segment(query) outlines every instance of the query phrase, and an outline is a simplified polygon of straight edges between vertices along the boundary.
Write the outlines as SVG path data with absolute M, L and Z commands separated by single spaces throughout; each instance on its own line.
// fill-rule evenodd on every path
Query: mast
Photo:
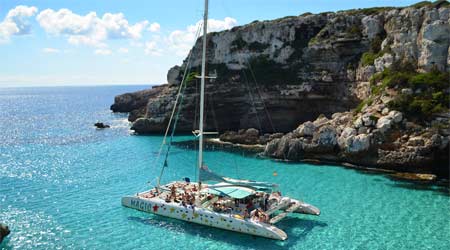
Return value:
M 204 127 L 203 129 L 204 115 L 204 93 L 205 89 L 206 69 L 206 52 L 207 32 L 208 10 L 208 0 L 205 0 L 204 9 L 203 33 L 203 42 L 202 55 L 201 76 L 200 99 L 200 107 L 199 130 L 199 144 L 198 167 L 198 177 L 197 179 L 200 184 L 200 171 L 203 164 L 203 133 Z

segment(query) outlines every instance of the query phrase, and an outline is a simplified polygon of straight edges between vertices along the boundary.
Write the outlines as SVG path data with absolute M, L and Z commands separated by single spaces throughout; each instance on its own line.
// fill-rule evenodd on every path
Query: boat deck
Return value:
M 227 214 L 225 215 L 236 217 L 234 218 L 249 219 L 261 222 L 269 223 L 269 215 L 265 214 L 269 205 L 264 205 L 264 193 L 256 193 L 255 196 L 250 197 L 246 197 L 243 199 L 237 199 L 208 192 L 208 185 L 202 185 L 201 190 L 199 190 L 198 184 L 194 183 L 178 182 L 173 182 L 163 186 L 158 190 L 155 188 L 145 192 L 136 194 L 139 198 L 151 200 L 157 198 L 167 203 L 178 204 L 187 207 L 202 208 L 213 212 Z

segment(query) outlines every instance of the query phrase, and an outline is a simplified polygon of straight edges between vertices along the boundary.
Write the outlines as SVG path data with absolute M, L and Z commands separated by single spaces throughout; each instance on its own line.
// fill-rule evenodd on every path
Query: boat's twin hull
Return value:
M 185 207 L 177 203 L 172 202 L 168 203 L 158 198 L 153 198 L 149 199 L 136 196 L 127 196 L 122 198 L 122 205 L 142 211 L 173 218 L 186 221 L 204 225 L 237 232 L 259 236 L 279 240 L 284 240 L 288 238 L 285 232 L 271 225 L 254 221 L 248 219 L 238 218 L 234 216 L 226 214 L 218 213 L 202 208 L 197 208 Z

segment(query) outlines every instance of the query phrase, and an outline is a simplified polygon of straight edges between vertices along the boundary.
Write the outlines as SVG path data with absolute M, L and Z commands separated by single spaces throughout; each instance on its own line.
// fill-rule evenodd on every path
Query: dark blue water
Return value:
M 437 187 L 419 186 L 393 180 L 381 175 L 373 175 L 333 166 L 316 166 L 305 164 L 288 164 L 255 158 L 251 155 L 227 153 L 219 151 L 207 152 L 205 160 L 210 168 L 227 176 L 279 182 L 284 193 L 307 201 L 319 207 L 323 214 L 319 217 L 295 215 L 284 220 L 277 225 L 288 233 L 289 239 L 283 242 L 264 239 L 159 217 L 125 208 L 120 205 L 121 196 L 145 190 L 160 170 L 152 164 L 162 138 L 158 136 L 130 136 L 126 115 L 110 113 L 109 106 L 116 94 L 137 90 L 143 88 L 138 86 L 116 86 L 112 87 L 96 87 L 6 88 L 0 89 L 0 221 L 8 224 L 12 230 L 11 235 L 0 245 L 0 249 L 176 249 L 185 248 L 208 249 L 450 249 L 450 200 L 447 190 Z M 196 152 L 180 148 L 174 148 L 165 180 L 171 180 L 194 175 Z M 98 120 L 112 125 L 111 129 L 97 130 L 92 126 Z M 272 176 L 275 170 L 279 176 Z

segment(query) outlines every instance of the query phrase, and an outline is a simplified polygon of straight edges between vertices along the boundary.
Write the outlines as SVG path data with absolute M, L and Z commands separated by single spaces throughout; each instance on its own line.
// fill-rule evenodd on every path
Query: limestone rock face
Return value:
M 333 113 L 346 111 L 356 106 L 360 99 L 367 97 L 370 90 L 368 82 L 372 75 L 390 66 L 393 61 L 407 59 L 418 65 L 420 70 L 427 71 L 435 67 L 444 70 L 449 70 L 449 7 L 441 5 L 418 8 L 387 8 L 376 12 L 348 11 L 282 18 L 271 21 L 255 22 L 225 31 L 208 34 L 207 60 L 209 75 L 218 75 L 215 80 L 208 81 L 206 88 L 206 129 L 220 131 L 256 128 L 262 133 L 278 131 L 283 132 L 291 131 L 304 122 L 316 119 L 320 113 L 330 117 Z M 147 118 L 148 122 L 141 120 L 133 127 L 137 133 L 162 133 L 170 115 L 181 79 L 187 63 L 171 68 L 167 75 L 168 84 L 162 87 L 117 96 L 111 109 L 116 112 L 130 112 L 130 120 L 134 121 L 139 118 Z M 198 84 L 195 79 L 186 88 L 178 126 L 179 132 L 190 132 L 198 122 Z M 381 41 L 381 50 L 388 51 L 375 59 L 374 65 L 360 65 L 361 55 Z M 200 72 L 202 40 L 200 38 L 192 49 L 192 61 L 188 72 Z
M 181 72 L 182 74 L 180 66 L 176 65 L 170 69 L 169 70 L 167 74 L 167 80 L 168 84 L 180 85 L 182 79 L 179 77 L 183 77 L 181 76 Z
M 431 70 L 432 67 L 436 67 L 440 70 L 445 71 L 449 66 L 447 62 L 449 45 L 450 41 L 449 37 L 450 31 L 449 19 L 448 18 L 449 8 L 441 8 L 439 11 L 435 9 L 433 12 L 428 13 L 425 16 L 424 25 L 420 32 L 421 37 L 420 50 L 418 65 L 424 70 Z
M 157 96 L 161 93 L 162 89 L 166 86 L 158 86 L 150 89 L 129 93 L 122 94 L 115 97 L 114 104 L 109 108 L 114 112 L 130 112 L 141 108 L 145 106 L 148 102 L 150 98 Z
M 383 22 L 382 20 L 383 16 L 376 15 L 374 16 L 366 16 L 363 18 L 361 20 L 363 27 L 363 34 L 368 35 L 366 36 L 370 39 L 376 38 L 375 37 L 384 31 L 383 26 Z
M 376 71 L 379 72 L 383 71 L 385 69 L 390 67 L 394 61 L 394 57 L 389 53 L 387 53 L 385 54 L 379 58 L 375 59 L 375 61 L 374 63 Z
M 371 82 L 373 76 L 398 62 L 409 62 L 419 72 L 427 72 L 435 69 L 450 71 L 449 25 L 450 5 L 434 3 L 423 7 L 387 8 L 345 11 L 287 17 L 269 21 L 255 22 L 226 31 L 209 33 L 207 52 L 208 75 L 216 75 L 217 79 L 209 79 L 206 85 L 206 108 L 205 129 L 211 131 L 237 131 L 223 133 L 222 139 L 238 143 L 266 143 L 265 154 L 271 157 L 296 161 L 308 158 L 350 162 L 363 165 L 421 172 L 430 171 L 448 173 L 450 124 L 441 121 L 450 119 L 446 115 L 423 126 L 406 119 L 402 113 L 393 109 L 389 104 L 399 92 L 405 94 L 414 94 L 412 89 L 392 90 L 384 89 L 375 94 L 377 90 Z M 186 70 L 186 59 L 182 65 L 171 68 L 167 75 L 168 84 L 142 91 L 117 96 L 111 109 L 116 112 L 130 112 L 129 120 L 134 121 L 132 128 L 137 134 L 162 133 L 167 126 L 184 71 L 200 73 L 202 44 L 200 38 L 192 49 L 192 61 Z M 199 84 L 197 78 L 187 82 L 176 132 L 190 132 L 198 128 Z M 370 57 L 361 57 L 366 51 Z

